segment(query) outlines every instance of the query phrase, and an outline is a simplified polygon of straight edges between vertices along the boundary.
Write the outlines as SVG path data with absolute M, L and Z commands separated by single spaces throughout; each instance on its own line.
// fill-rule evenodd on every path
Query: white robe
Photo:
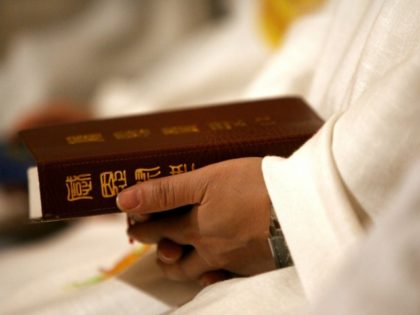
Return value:
M 246 279 L 236 279 L 211 286 L 200 293 L 195 299 L 178 310 L 176 314 L 202 314 L 235 313 L 242 314 L 297 313 L 306 302 L 314 302 L 334 278 L 343 260 L 351 254 L 353 248 L 391 200 L 404 172 L 420 155 L 420 0 L 374 0 L 330 1 L 322 11 L 303 20 L 293 28 L 283 47 L 269 64 L 248 95 L 254 97 L 295 93 L 304 95 L 326 122 L 322 129 L 290 158 L 266 157 L 262 165 L 265 182 L 295 263 L 294 267 Z

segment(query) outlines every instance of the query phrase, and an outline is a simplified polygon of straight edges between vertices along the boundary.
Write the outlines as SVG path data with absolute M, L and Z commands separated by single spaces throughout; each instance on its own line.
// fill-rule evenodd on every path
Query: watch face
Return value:
M 277 268 L 282 268 L 287 267 L 293 265 L 293 261 L 291 257 L 290 253 L 278 220 L 273 208 L 271 208 L 271 212 L 269 232 L 270 234 L 268 238 L 268 241 L 273 258 L 275 264 Z

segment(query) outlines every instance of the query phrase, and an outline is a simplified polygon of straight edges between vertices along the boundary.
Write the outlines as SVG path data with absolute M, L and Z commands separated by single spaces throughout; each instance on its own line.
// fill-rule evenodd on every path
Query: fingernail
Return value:
M 159 260 L 165 263 L 172 263 L 173 261 L 174 260 L 164 254 L 161 250 L 159 250 L 157 251 L 157 255 L 159 259 Z
M 132 187 L 128 189 L 124 190 L 117 195 L 116 202 L 117 207 L 122 211 L 127 211 L 133 209 L 137 207 L 139 203 L 137 197 L 137 190 Z

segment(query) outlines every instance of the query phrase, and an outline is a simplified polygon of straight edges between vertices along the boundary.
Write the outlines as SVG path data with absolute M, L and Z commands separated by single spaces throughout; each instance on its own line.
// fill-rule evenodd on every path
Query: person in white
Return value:
M 130 214 L 144 216 L 186 204 L 196 204 L 190 214 L 169 219 L 140 222 L 128 231 L 135 239 L 147 242 L 157 242 L 163 238 L 169 239 L 176 244 L 191 244 L 195 249 L 188 255 L 181 255 L 177 246 L 158 248 L 159 263 L 170 279 L 200 279 L 213 270 L 226 270 L 237 275 L 261 275 L 222 282 L 203 291 L 193 300 L 177 310 L 176 314 L 257 313 L 296 313 L 304 304 L 316 301 L 334 279 L 341 266 L 382 214 L 392 198 L 404 173 L 420 155 L 420 41 L 420 0 L 395 1 L 331 0 L 319 13 L 304 19 L 292 29 L 282 48 L 250 90 L 249 97 L 295 94 L 303 95 L 326 122 L 321 130 L 288 159 L 278 157 L 250 158 L 227 161 L 173 177 L 154 180 L 124 191 L 117 197 L 120 208 Z M 271 203 L 274 207 L 294 262 L 294 267 L 263 273 L 274 269 L 271 255 L 266 241 Z

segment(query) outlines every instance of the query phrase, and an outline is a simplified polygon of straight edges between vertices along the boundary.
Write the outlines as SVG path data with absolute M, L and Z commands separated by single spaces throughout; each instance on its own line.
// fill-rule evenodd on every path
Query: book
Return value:
M 117 212 L 115 198 L 119 192 L 131 185 L 162 176 L 170 176 L 193 170 L 206 165 L 234 158 L 244 157 L 274 155 L 285 157 L 289 156 L 316 132 L 324 123 L 309 106 L 299 97 L 286 97 L 247 101 L 149 114 L 97 120 L 51 126 L 21 131 L 21 137 L 33 155 L 37 167 L 28 169 L 30 209 L 30 218 L 34 220 L 53 220 Z

